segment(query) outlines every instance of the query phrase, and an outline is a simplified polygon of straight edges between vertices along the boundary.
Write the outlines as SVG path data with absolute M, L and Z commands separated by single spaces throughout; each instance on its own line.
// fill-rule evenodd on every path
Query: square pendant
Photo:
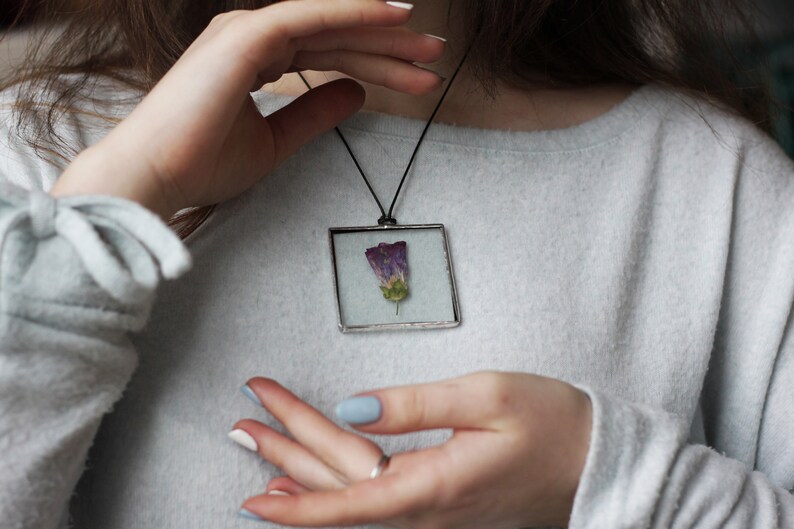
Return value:
M 339 329 L 344 332 L 456 327 L 460 323 L 460 313 L 448 243 L 443 224 L 409 225 L 329 228 L 329 240 L 333 267 Z

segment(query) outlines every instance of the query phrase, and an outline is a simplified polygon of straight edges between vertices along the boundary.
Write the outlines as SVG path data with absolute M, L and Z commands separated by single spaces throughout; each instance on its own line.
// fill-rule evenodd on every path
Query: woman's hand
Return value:
M 254 11 L 234 11 L 217 16 L 135 110 L 104 139 L 81 153 L 67 169 L 51 192 L 55 195 L 80 194 L 113 194 L 139 201 L 166 218 L 183 207 L 204 205 L 228 199 L 247 189 L 312 138 L 329 129 L 362 107 L 364 96 L 361 86 L 350 80 L 337 81 L 312 91 L 283 109 L 267 117 L 261 116 L 248 92 L 279 79 L 285 72 L 307 69 L 340 71 L 358 79 L 408 93 L 427 93 L 441 86 L 441 77 L 411 63 L 437 61 L 443 52 L 442 41 L 399 27 L 408 21 L 411 12 L 407 4 L 391 5 L 380 0 L 287 0 Z
M 587 454 L 591 427 L 591 407 L 587 395 L 562 381 L 527 374 L 484 372 L 437 383 L 393 388 L 365 393 L 341 403 L 336 412 L 362 432 L 378 434 L 396 434 L 428 429 L 453 428 L 454 434 L 446 444 L 424 450 L 395 454 L 381 476 L 370 480 L 370 474 L 381 457 L 381 450 L 371 441 L 340 428 L 273 380 L 255 377 L 247 385 L 266 409 L 291 432 L 293 440 L 254 420 L 239 421 L 231 436 L 287 472 L 269 483 L 267 491 L 285 491 L 288 495 L 265 494 L 249 499 L 243 504 L 244 513 L 289 526 L 346 526 L 380 522 L 403 528 L 498 528 L 540 526 L 566 527 Z

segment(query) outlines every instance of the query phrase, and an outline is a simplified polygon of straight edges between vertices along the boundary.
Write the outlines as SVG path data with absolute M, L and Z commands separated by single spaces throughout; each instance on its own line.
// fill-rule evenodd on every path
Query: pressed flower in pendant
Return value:
M 407 245 L 405 241 L 400 241 L 392 244 L 381 242 L 378 246 L 366 249 L 365 254 L 369 263 L 380 283 L 380 288 L 385 299 L 396 302 L 397 306 L 396 312 L 399 316 L 399 303 L 408 296 L 407 278 L 408 274 L 408 269 L 406 253 Z

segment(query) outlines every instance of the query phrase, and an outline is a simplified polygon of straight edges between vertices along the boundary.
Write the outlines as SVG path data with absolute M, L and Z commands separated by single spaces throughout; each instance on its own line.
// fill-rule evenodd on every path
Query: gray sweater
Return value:
M 452 329 L 342 335 L 337 328 L 327 227 L 373 225 L 379 214 L 339 140 L 332 132 L 314 141 L 251 190 L 224 204 L 183 244 L 153 215 L 131 202 L 98 196 L 53 201 L 45 193 L 59 173 L 4 133 L 0 164 L 0 234 L 3 238 L 0 304 L 0 524 L 5 529 L 50 529 L 72 523 L 79 529 L 188 529 L 252 527 L 234 513 L 245 498 L 259 492 L 279 471 L 225 437 L 235 420 L 248 416 L 274 424 L 237 391 L 251 375 L 273 377 L 330 416 L 336 402 L 360 390 L 441 379 L 485 369 L 531 372 L 567 380 L 588 392 L 595 408 L 592 441 L 570 523 L 572 529 L 641 528 L 794 528 L 794 330 L 791 323 L 794 294 L 794 165 L 771 140 L 745 122 L 705 104 L 648 85 L 598 119 L 568 129 L 542 132 L 487 131 L 437 124 L 432 127 L 395 211 L 401 223 L 444 223 L 449 236 L 463 324 Z M 381 198 L 390 198 L 422 125 L 419 121 L 361 112 L 343 126 Z M 442 443 L 448 431 L 376 438 L 388 453 Z M 108 129 L 85 118 L 64 119 L 63 132 L 78 144 L 92 144 Z M 256 94 L 264 112 L 284 104 L 288 99 Z

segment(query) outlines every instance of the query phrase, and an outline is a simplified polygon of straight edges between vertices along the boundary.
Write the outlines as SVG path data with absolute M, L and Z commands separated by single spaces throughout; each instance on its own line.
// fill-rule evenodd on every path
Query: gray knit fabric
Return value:
M 463 323 L 455 329 L 344 335 L 337 329 L 327 227 L 372 225 L 380 215 L 338 138 L 331 132 L 314 141 L 251 190 L 224 204 L 182 245 L 152 214 L 124 200 L 94 197 L 54 201 L 39 191 L 49 189 L 58 173 L 4 133 L 0 164 L 0 230 L 2 234 L 0 348 L 0 527 L 12 529 L 48 529 L 72 524 L 79 529 L 246 528 L 256 524 L 235 515 L 244 498 L 260 492 L 278 470 L 225 437 L 235 420 L 248 416 L 275 423 L 237 391 L 255 374 L 275 378 L 330 416 L 335 403 L 359 390 L 437 380 L 484 369 L 539 373 L 569 381 L 588 391 L 594 406 L 594 435 L 569 526 L 574 529 L 637 528 L 794 528 L 794 332 L 790 326 L 794 293 L 794 165 L 771 140 L 740 119 L 650 85 L 599 118 L 569 129 L 543 132 L 486 131 L 438 124 L 432 127 L 394 213 L 401 223 L 444 223 L 449 236 Z M 361 112 L 342 127 L 381 197 L 390 198 L 423 124 L 418 121 Z M 448 431 L 376 438 L 388 453 L 443 442 Z M 107 128 L 72 117 L 62 130 L 77 143 L 92 144 Z M 265 113 L 287 102 L 288 98 L 256 95 Z

